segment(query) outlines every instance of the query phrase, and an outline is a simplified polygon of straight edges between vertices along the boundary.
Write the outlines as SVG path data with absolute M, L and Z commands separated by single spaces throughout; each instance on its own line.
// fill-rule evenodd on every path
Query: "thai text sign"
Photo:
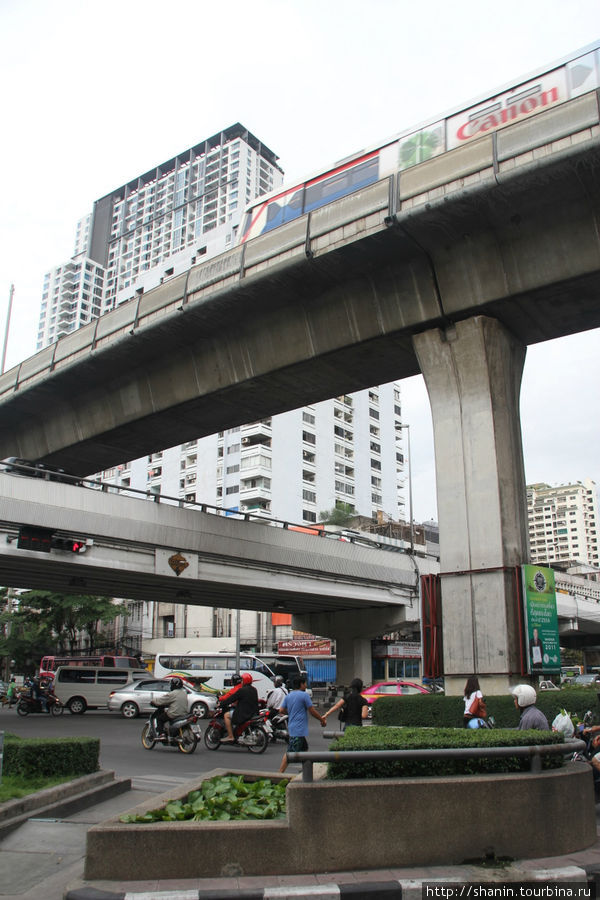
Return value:
M 533 674 L 560 673 L 560 654 L 554 572 L 551 568 L 528 565 L 522 567 L 522 577 L 528 663 L 528 671 Z

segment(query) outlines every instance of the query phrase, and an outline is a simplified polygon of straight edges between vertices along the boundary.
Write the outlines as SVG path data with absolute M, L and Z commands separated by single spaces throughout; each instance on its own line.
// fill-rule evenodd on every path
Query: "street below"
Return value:
M 213 751 L 207 750 L 202 739 L 192 755 L 183 754 L 175 747 L 166 747 L 157 744 L 152 751 L 145 750 L 141 743 L 141 731 L 148 718 L 143 715 L 135 719 L 124 719 L 118 714 L 102 710 L 88 710 L 82 715 L 73 715 L 66 711 L 58 717 L 42 714 L 20 717 L 15 710 L 3 708 L 0 712 L 0 732 L 12 733 L 24 738 L 57 737 L 96 737 L 100 739 L 100 766 L 103 770 L 114 771 L 117 778 L 131 778 L 135 785 L 149 787 L 155 783 L 158 790 L 166 790 L 169 785 L 196 778 L 215 768 L 230 767 L 252 771 L 277 772 L 287 745 L 282 742 L 270 743 L 263 754 L 255 754 L 242 747 L 229 746 Z M 309 716 L 310 737 L 308 746 L 316 750 L 327 749 L 327 743 L 322 737 L 323 728 Z M 301 770 L 298 764 L 289 766 L 288 774 L 293 775 Z M 209 720 L 203 719 L 198 721 L 203 735 Z M 166 787 L 158 787 L 163 781 Z

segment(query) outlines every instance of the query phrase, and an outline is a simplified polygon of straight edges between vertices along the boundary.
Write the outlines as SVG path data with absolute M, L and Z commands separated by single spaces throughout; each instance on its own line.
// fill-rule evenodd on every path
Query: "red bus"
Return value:
M 57 656 L 49 655 L 42 658 L 39 671 L 40 677 L 53 678 L 55 670 L 60 666 L 98 666 L 142 671 L 146 668 L 141 661 L 135 657 L 112 654 L 91 654 L 76 656 Z

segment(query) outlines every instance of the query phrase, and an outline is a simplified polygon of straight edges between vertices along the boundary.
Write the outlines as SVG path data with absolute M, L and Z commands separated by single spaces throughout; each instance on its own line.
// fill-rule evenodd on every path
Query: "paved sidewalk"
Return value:
M 137 882 L 85 881 L 83 877 L 86 833 L 89 827 L 143 802 L 165 788 L 158 784 L 149 791 L 147 782 L 134 780 L 132 790 L 61 820 L 31 819 L 0 842 L 0 900 L 147 900 L 239 900 L 301 898 L 325 900 L 341 897 L 352 897 L 356 900 L 401 900 L 422 900 L 422 883 L 432 881 L 465 884 L 488 882 L 527 882 L 573 884 L 583 887 L 597 872 L 600 884 L 600 837 L 592 847 L 565 857 L 516 861 L 510 866 L 495 868 L 476 866 L 423 867 L 290 876 L 200 878 L 180 881 L 168 880 Z M 557 823 L 557 827 L 566 827 L 566 823 Z

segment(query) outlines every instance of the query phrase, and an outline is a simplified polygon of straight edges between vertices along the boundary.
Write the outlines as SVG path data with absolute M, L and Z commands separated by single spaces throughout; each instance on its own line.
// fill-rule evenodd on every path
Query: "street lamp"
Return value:
M 407 429 L 407 456 L 409 465 L 408 469 L 409 481 L 409 508 L 410 530 L 410 550 L 411 554 L 414 554 L 414 530 L 413 513 L 412 490 L 412 460 L 410 448 L 410 426 L 407 424 L 399 424 L 395 426 L 397 430 Z

